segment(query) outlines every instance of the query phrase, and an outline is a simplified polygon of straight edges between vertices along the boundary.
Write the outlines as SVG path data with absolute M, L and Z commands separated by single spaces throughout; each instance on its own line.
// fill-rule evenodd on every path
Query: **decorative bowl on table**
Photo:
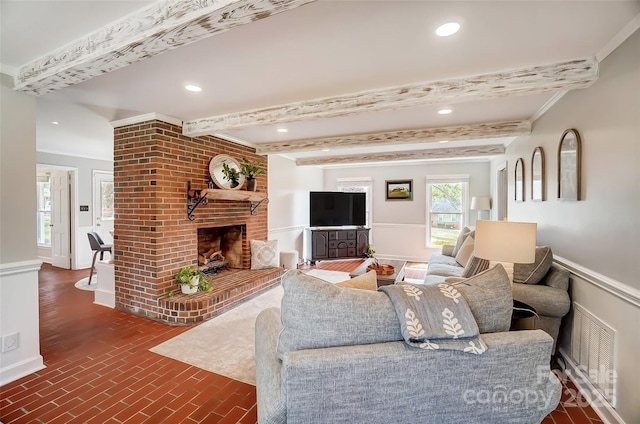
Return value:
M 367 267 L 367 271 L 374 270 L 375 270 L 378 275 L 389 275 L 394 273 L 395 271 L 395 267 L 391 265 L 387 264 L 383 264 L 373 263 Z

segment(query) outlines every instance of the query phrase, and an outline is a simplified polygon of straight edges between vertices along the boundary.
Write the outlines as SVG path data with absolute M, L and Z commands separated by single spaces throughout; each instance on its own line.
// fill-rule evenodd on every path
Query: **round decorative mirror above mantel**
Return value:
M 224 189 L 239 190 L 244 184 L 245 180 L 245 176 L 239 173 L 240 169 L 240 164 L 230 156 L 221 154 L 212 158 L 209 164 L 209 172 L 213 181 L 219 188 Z M 236 171 L 237 179 L 233 181 L 225 176 L 225 164 L 228 168 Z

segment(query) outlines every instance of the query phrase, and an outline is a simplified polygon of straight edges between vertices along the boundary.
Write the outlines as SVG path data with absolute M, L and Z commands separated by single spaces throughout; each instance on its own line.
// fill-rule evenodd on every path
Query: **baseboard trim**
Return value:
M 26 376 L 46 368 L 43 361 L 41 354 L 14 364 L 5 368 L 0 368 L 0 374 L 2 377 L 0 380 L 0 386 L 7 384 Z
M 564 258 L 554 255 L 554 262 L 561 266 L 582 279 L 596 286 L 637 307 L 640 307 L 640 290 L 636 289 L 618 281 L 598 273 L 573 262 Z
M 589 381 L 587 376 L 579 369 L 577 365 L 563 348 L 558 348 L 565 364 L 565 373 L 578 389 L 584 399 L 590 400 L 589 404 L 603 421 L 607 424 L 625 424 L 625 422 L 614 409 Z M 595 397 L 596 403 L 591 402 Z M 566 373 L 567 369 L 571 372 Z

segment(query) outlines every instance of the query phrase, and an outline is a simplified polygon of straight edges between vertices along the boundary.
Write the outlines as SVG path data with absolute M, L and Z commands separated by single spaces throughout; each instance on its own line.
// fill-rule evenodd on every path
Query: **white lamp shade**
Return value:
M 473 210 L 489 210 L 491 209 L 490 204 L 490 198 L 488 197 L 472 197 L 471 202 L 470 209 Z
M 478 220 L 476 222 L 474 256 L 481 258 L 495 261 L 515 263 L 531 263 L 535 262 L 535 255 L 537 224 L 533 223 L 500 221 L 494 221 Z

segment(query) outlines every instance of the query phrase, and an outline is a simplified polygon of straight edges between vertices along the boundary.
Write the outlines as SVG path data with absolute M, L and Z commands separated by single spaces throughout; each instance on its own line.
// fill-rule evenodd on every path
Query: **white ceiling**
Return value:
M 317 1 L 232 29 L 38 97 L 38 150 L 112 159 L 111 121 L 154 112 L 187 121 L 281 105 L 392 87 L 501 72 L 597 56 L 598 61 L 639 26 L 640 1 Z M 549 91 L 530 95 L 512 95 L 489 99 L 466 99 L 326 118 L 311 118 L 277 125 L 267 124 L 214 132 L 221 136 L 255 146 L 266 143 L 357 134 L 534 119 L 558 93 Z M 153 4 L 145 1 L 1 1 L 1 37 L 0 62 L 4 73 L 15 74 L 16 70 L 50 52 L 124 16 Z M 514 136 L 453 140 L 444 145 L 433 141 L 348 147 L 284 152 L 288 156 L 301 159 L 367 153 L 477 146 L 508 143 Z M 453 20 L 460 22 L 463 28 L 451 38 L 440 38 L 433 34 L 439 24 Z M 204 91 L 194 94 L 183 89 L 186 82 L 200 85 Z M 438 115 L 436 111 L 445 105 L 454 109 L 451 115 Z M 286 134 L 275 132 L 279 126 L 289 130 Z

